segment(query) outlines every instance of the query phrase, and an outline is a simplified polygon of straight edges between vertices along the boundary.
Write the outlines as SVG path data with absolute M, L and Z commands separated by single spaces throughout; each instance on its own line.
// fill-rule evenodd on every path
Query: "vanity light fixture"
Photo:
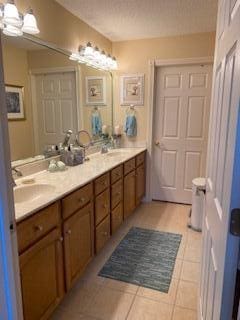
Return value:
M 79 46 L 78 52 L 73 52 L 69 57 L 70 60 L 79 61 L 77 62 L 82 63 L 97 69 L 104 70 L 109 70 L 107 71 L 116 70 L 118 69 L 116 58 L 112 57 L 109 53 L 108 55 L 103 51 L 99 51 L 101 50 L 97 47 L 93 48 L 91 43 L 89 41 L 85 47 L 81 46 Z
M 26 14 L 24 15 L 20 12 L 18 10 L 14 2 L 14 0 L 9 0 L 4 4 L 0 4 L 0 29 L 3 29 L 3 33 L 8 36 L 22 36 L 24 31 L 24 33 L 33 34 L 37 34 L 40 32 L 38 28 L 36 19 L 33 13 L 32 9 L 28 9 Z
M 23 20 L 23 24 L 22 31 L 29 34 L 38 34 L 40 32 L 38 28 L 36 19 L 31 8 L 29 8 L 27 12 L 24 16 Z

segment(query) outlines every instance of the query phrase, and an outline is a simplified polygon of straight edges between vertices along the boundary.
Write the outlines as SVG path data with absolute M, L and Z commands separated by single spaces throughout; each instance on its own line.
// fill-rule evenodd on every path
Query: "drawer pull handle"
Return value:
M 43 226 L 39 225 L 38 225 L 34 227 L 35 230 L 41 232 L 43 231 Z
M 85 198 L 83 197 L 79 199 L 80 204 L 81 203 L 84 203 L 85 202 Z
M 66 234 L 71 235 L 71 233 L 72 233 L 70 229 L 66 232 Z

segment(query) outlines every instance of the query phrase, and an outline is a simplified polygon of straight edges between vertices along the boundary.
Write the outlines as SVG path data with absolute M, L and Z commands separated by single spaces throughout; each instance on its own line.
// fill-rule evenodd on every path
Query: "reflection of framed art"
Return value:
M 120 79 L 120 101 L 121 105 L 131 105 L 129 104 L 138 105 L 144 105 L 144 74 L 132 74 L 128 75 L 122 75 Z
M 19 120 L 24 119 L 24 106 L 23 102 L 24 94 L 24 87 L 20 86 L 8 85 L 5 86 L 6 96 L 6 102 L 8 117 L 9 120 Z
M 103 76 L 90 76 L 86 77 L 86 104 L 89 105 L 105 105 L 106 103 L 106 78 Z

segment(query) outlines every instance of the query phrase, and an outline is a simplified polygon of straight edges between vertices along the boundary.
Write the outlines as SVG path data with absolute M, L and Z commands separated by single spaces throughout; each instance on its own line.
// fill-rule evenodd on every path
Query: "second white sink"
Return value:
M 24 202 L 36 200 L 42 198 L 40 197 L 45 197 L 47 196 L 49 192 L 53 192 L 55 189 L 55 187 L 51 185 L 47 184 L 32 184 L 34 185 L 22 186 L 18 186 L 14 188 L 14 202 L 17 203 L 22 203 Z

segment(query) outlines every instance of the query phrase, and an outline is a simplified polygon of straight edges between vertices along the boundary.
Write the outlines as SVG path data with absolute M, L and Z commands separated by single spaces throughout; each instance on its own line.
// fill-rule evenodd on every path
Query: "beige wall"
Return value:
M 11 85 L 24 86 L 24 102 L 25 120 L 12 120 L 8 121 L 9 127 L 11 158 L 13 160 L 24 158 L 28 157 L 34 154 L 33 130 L 32 123 L 32 117 L 31 98 L 30 91 L 28 74 L 28 70 L 27 51 L 10 45 L 4 45 L 3 50 L 4 73 L 5 83 Z
M 138 124 L 138 133 L 136 138 L 131 138 L 131 139 L 124 137 L 124 142 L 129 143 L 129 142 L 138 143 L 146 141 L 147 133 L 148 110 L 147 99 L 149 90 L 148 85 L 148 61 L 154 59 L 178 59 L 198 57 L 209 57 L 214 55 L 215 37 L 215 33 L 205 33 L 201 34 L 194 34 L 175 37 L 161 38 L 141 40 L 114 42 L 113 45 L 113 54 L 118 59 L 119 69 L 115 74 L 114 79 L 114 120 L 115 124 L 124 124 L 126 106 L 121 108 L 120 104 L 119 81 L 119 76 L 123 74 L 134 73 L 145 73 L 145 89 L 144 106 L 136 107 L 136 111 Z
M 110 40 L 109 40 L 99 33 L 94 29 L 66 10 L 56 2 L 53 0 L 18 0 L 17 5 L 20 11 L 24 13 L 29 6 L 34 10 L 34 13 L 37 18 L 40 33 L 38 37 L 47 41 L 52 42 L 61 47 L 75 52 L 80 44 L 85 44 L 89 41 L 110 53 L 112 45 Z

